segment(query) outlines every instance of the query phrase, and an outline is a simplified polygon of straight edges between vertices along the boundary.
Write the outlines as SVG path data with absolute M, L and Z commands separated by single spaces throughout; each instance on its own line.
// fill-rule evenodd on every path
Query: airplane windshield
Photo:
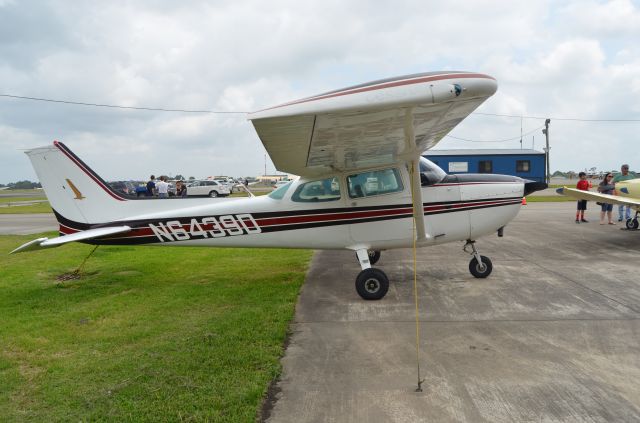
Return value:
M 448 175 L 441 168 L 434 163 L 423 157 L 420 157 L 420 168 L 421 186 L 432 185 L 440 182 Z
M 276 189 L 267 196 L 271 198 L 278 200 L 282 199 L 287 191 L 291 185 L 291 182 L 287 183 L 287 184 L 283 185 Z

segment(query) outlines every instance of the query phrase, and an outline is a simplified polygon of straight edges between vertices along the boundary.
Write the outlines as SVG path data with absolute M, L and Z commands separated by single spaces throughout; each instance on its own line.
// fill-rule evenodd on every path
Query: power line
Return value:
M 568 121 L 591 122 L 640 122 L 640 119 L 594 119 L 572 118 L 545 117 L 534 116 L 501 114 L 492 113 L 474 112 L 471 114 L 490 116 L 505 117 L 525 119 L 529 119 L 544 120 L 548 119 L 559 121 Z
M 143 107 L 126 106 L 105 104 L 88 103 L 72 101 L 41 98 L 21 96 L 6 94 L 0 94 L 0 97 L 5 97 L 17 99 L 21 99 L 38 101 L 58 103 L 86 106 L 101 107 L 121 109 L 141 110 L 152 111 L 172 112 L 193 113 L 225 114 L 245 114 L 248 112 L 238 111 L 222 111 L 200 110 L 174 109 Z
M 225 114 L 247 114 L 247 111 L 223 111 L 201 110 L 177 109 L 142 107 L 127 106 L 82 102 L 66 100 L 60 100 L 44 98 L 21 96 L 9 94 L 0 94 L 0 97 L 37 101 L 67 104 L 84 106 L 101 107 L 121 109 L 169 112 L 194 113 Z M 546 117 L 523 115 L 500 114 L 496 113 L 473 112 L 472 115 L 477 115 L 539 120 L 545 120 L 549 118 L 558 121 L 596 122 L 640 122 L 640 119 L 590 119 L 578 118 Z
M 506 139 L 496 140 L 474 140 L 448 135 L 445 136 L 451 138 L 458 140 L 469 142 L 484 143 L 498 143 L 519 140 L 524 136 L 531 134 L 543 128 L 544 124 L 538 127 L 521 135 L 521 136 Z

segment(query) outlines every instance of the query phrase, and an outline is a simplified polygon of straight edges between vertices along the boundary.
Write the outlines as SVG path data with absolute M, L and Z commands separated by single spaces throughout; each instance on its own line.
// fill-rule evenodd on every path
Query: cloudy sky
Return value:
M 451 136 L 444 139 L 436 148 L 520 148 L 521 127 L 524 147 L 542 150 L 544 137 L 540 129 L 546 116 L 551 118 L 551 170 L 612 169 L 627 161 L 633 169 L 640 169 L 640 2 L 628 0 L 600 1 L 461 1 L 396 0 L 392 1 L 336 0 L 308 1 L 279 0 L 263 1 L 117 1 L 101 2 L 0 0 L 0 94 L 137 107 L 244 112 L 376 79 L 436 70 L 460 70 L 486 73 L 498 79 L 499 91 L 470 117 L 451 132 Z M 1 97 L 0 102 L 0 183 L 37 178 L 22 150 L 61 140 L 106 179 L 146 179 L 150 173 L 203 177 L 211 175 L 253 176 L 264 172 L 266 154 L 245 114 L 182 113 L 91 107 Z M 267 173 L 276 171 L 268 160 Z M 633 122 L 589 120 L 626 120 Z

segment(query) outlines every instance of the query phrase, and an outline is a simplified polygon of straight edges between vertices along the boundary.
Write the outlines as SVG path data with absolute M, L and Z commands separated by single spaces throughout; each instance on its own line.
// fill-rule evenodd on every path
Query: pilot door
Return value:
M 347 205 L 350 209 L 353 217 L 349 226 L 350 235 L 354 243 L 373 244 L 382 247 L 386 245 L 390 247 L 405 244 L 412 235 L 412 219 L 407 213 L 411 213 L 411 197 L 409 185 L 408 173 L 403 168 L 387 168 L 346 175 Z

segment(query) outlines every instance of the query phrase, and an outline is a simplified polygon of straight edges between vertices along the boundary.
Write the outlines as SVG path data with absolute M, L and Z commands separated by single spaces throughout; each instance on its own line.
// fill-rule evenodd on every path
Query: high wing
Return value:
M 411 75 L 367 83 L 295 101 L 249 114 L 248 118 L 253 124 L 261 140 L 278 170 L 304 176 L 313 176 L 331 172 L 357 169 L 414 160 L 426 150 L 433 147 L 450 131 L 497 90 L 497 83 L 494 78 L 483 74 L 463 72 L 431 72 Z
M 627 205 L 631 207 L 636 211 L 640 211 L 640 199 L 615 195 L 610 195 L 588 191 L 585 191 L 572 188 L 563 187 L 556 190 L 558 194 L 564 195 L 578 199 L 585 200 L 589 200 L 612 204 Z
M 57 247 L 67 243 L 95 239 L 104 238 L 113 235 L 125 233 L 131 231 L 130 226 L 120 226 L 116 227 L 108 227 L 91 229 L 51 239 L 46 238 L 39 238 L 29 242 L 13 250 L 10 254 L 21 252 Z

